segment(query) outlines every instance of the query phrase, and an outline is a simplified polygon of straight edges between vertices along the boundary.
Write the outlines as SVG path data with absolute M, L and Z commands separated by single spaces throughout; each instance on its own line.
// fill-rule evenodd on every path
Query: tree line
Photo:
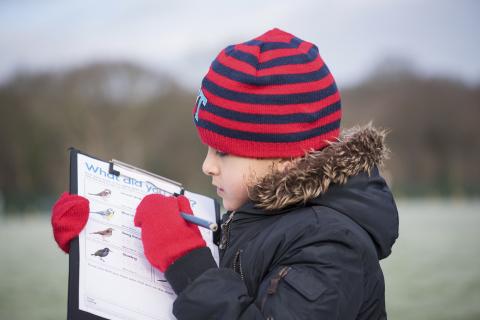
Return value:
M 68 186 L 68 147 L 72 146 L 106 160 L 113 158 L 127 162 L 181 182 L 190 190 L 215 196 L 210 180 L 201 173 L 201 165 L 207 149 L 199 141 L 192 120 L 192 111 L 196 94 L 183 88 L 171 78 L 130 63 L 96 63 L 68 70 L 37 73 L 18 73 L 0 85 L 0 203 L 6 212 L 16 211 L 46 210 L 58 194 Z M 480 171 L 475 167 L 480 161 L 480 128 L 477 123 L 480 118 L 480 86 L 470 86 L 452 79 L 422 77 L 407 68 L 393 69 L 381 68 L 354 87 L 341 88 L 343 115 L 342 129 L 358 124 L 365 124 L 372 120 L 374 125 L 391 129 L 387 141 L 392 153 L 383 172 L 397 196 L 454 196 L 471 197 L 480 195 Z

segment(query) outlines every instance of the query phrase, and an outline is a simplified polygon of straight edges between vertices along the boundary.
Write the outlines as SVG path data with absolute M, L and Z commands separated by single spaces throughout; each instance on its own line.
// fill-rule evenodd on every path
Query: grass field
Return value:
M 398 203 L 400 215 L 400 237 L 395 245 L 392 256 L 382 262 L 386 280 L 387 307 L 389 319 L 416 319 L 427 320 L 480 319 L 480 202 L 412 201 L 402 201 Z M 67 291 L 68 257 L 57 248 L 51 235 L 51 228 L 48 215 L 31 215 L 26 217 L 0 218 L 0 319 L 18 320 L 31 319 L 66 319 Z

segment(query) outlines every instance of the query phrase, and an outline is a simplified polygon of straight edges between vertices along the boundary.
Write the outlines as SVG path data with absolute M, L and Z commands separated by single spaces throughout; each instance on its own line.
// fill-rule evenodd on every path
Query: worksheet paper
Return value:
M 134 217 L 136 208 L 144 196 L 153 193 L 168 195 L 181 192 L 181 186 L 142 171 L 127 167 L 115 167 L 120 173 L 119 177 L 109 173 L 109 163 L 78 153 L 77 158 L 78 182 L 78 194 L 87 198 L 90 203 L 90 211 L 88 223 L 79 236 L 79 309 L 105 318 L 122 320 L 127 319 L 152 320 L 175 319 L 171 311 L 176 296 L 162 273 L 151 265 L 144 256 L 141 238 L 141 229 L 134 226 Z M 215 221 L 215 205 L 213 199 L 197 194 L 185 191 L 185 196 L 190 200 L 192 209 L 195 215 L 210 221 Z M 218 250 L 213 241 L 213 234 L 210 230 L 200 227 L 201 232 L 212 252 L 218 265 Z

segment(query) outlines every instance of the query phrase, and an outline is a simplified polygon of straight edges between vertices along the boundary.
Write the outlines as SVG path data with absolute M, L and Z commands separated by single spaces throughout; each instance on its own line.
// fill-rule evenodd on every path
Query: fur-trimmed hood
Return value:
M 325 193 L 332 184 L 345 184 L 349 178 L 363 172 L 370 174 L 374 167 L 382 166 L 384 161 L 388 156 L 389 151 L 385 144 L 386 131 L 377 129 L 370 124 L 364 127 L 355 127 L 345 131 L 336 141 L 330 142 L 328 146 L 321 150 L 308 153 L 288 169 L 281 172 L 274 169 L 253 186 L 249 191 L 249 196 L 258 208 L 266 210 L 278 210 L 289 206 L 307 202 Z
M 379 258 L 384 258 L 390 254 L 391 247 L 398 236 L 398 212 L 392 194 L 385 181 L 380 175 L 379 168 L 387 158 L 389 151 L 385 144 L 386 131 L 375 128 L 370 124 L 364 127 L 357 127 L 344 131 L 336 141 L 330 142 L 328 146 L 320 151 L 313 151 L 298 159 L 294 164 L 284 171 L 279 171 L 274 169 L 249 189 L 250 202 L 242 209 L 250 213 L 274 214 L 309 205 L 318 205 L 330 207 L 346 215 L 357 223 L 368 232 L 376 246 Z

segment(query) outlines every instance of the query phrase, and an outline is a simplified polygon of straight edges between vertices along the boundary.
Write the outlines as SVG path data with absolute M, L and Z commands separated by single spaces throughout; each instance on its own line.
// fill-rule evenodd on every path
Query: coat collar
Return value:
M 392 193 L 379 172 L 379 168 L 387 157 L 389 151 L 384 143 L 386 132 L 368 125 L 362 128 L 357 127 L 343 132 L 339 139 L 320 151 L 313 151 L 301 158 L 295 165 L 282 172 L 275 171 L 267 175 L 250 190 L 250 200 L 237 210 L 236 220 L 250 221 L 264 218 L 268 215 L 280 214 L 310 206 L 322 206 L 329 207 L 348 217 L 365 230 L 374 243 L 379 260 L 388 256 L 394 243 L 398 236 L 398 213 Z

